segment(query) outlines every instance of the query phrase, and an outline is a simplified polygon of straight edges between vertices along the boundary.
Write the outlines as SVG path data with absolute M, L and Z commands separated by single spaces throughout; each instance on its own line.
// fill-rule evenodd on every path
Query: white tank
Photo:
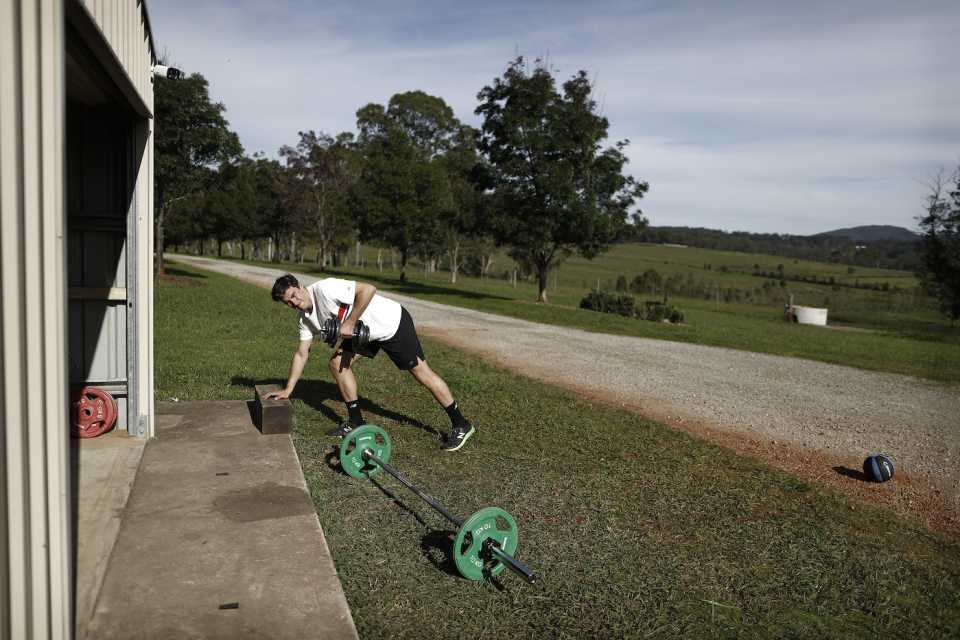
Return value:
M 823 326 L 827 326 L 827 321 L 828 309 L 793 305 L 791 309 L 797 323 Z

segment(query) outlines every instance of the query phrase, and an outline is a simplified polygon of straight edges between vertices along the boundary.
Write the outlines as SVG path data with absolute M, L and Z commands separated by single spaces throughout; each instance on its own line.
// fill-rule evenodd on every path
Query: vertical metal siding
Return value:
M 120 385 L 118 400 L 129 407 L 129 414 L 122 411 L 118 426 L 140 436 L 153 436 L 153 262 L 153 224 L 152 181 L 153 159 L 152 119 L 144 119 L 135 129 L 134 142 L 138 164 L 128 165 L 134 179 L 134 197 L 128 201 L 126 247 L 132 254 L 126 259 L 103 245 L 93 229 L 86 230 L 71 216 L 70 249 L 70 286 L 90 288 L 113 287 L 127 296 L 128 314 L 121 318 L 122 301 L 71 300 L 70 336 L 73 344 L 85 344 L 77 353 L 70 353 L 71 379 L 104 383 L 115 382 Z M 115 58 L 114 67 L 119 64 L 135 92 L 151 112 L 153 107 L 152 63 L 153 55 L 144 0 L 69 0 L 85 6 L 87 16 L 99 29 Z M 97 175 L 97 181 L 85 186 L 84 214 L 111 217 L 120 211 L 110 194 L 118 193 L 110 181 L 123 173 L 119 166 L 117 172 L 109 171 Z M 84 164 L 122 161 L 96 143 L 114 137 L 106 130 L 101 134 L 94 133 L 90 146 L 84 145 Z M 98 270 L 115 276 L 113 284 L 103 283 Z
M 66 0 L 82 2 L 96 22 L 137 91 L 147 104 L 152 107 L 152 84 L 150 80 L 150 44 L 147 38 L 143 15 L 143 0 L 116 0 L 108 1 L 86 0 Z
M 69 476 L 67 431 L 65 301 L 66 296 L 63 183 L 63 4 L 40 0 L 17 0 L 3 3 L 0 19 L 0 178 L 0 276 L 2 360 L 0 390 L 4 440 L 0 455 L 2 474 L 3 534 L 0 618 L 0 635 L 18 638 L 69 638 L 71 633 L 69 539 Z

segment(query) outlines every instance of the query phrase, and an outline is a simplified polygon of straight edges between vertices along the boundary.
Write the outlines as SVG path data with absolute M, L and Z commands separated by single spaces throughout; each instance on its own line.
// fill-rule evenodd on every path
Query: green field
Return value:
M 325 366 L 326 348 L 318 344 L 294 396 L 296 448 L 360 635 L 365 638 L 688 638 L 692 637 L 823 638 L 901 637 L 944 638 L 960 636 L 960 546 L 957 541 L 827 491 L 629 413 L 582 400 L 572 394 L 495 369 L 476 358 L 425 339 L 432 366 L 443 375 L 479 432 L 461 453 L 440 453 L 434 433 L 450 426 L 445 414 L 425 391 L 383 357 L 360 364 L 361 401 L 367 419 L 388 429 L 394 440 L 394 465 L 462 516 L 490 503 L 509 510 L 520 524 L 520 557 L 540 573 L 541 582 L 530 587 L 511 573 L 494 582 L 474 583 L 460 578 L 450 565 L 448 523 L 391 478 L 351 480 L 332 464 L 333 440 L 323 434 L 344 412 Z M 292 352 L 293 312 L 271 301 L 266 290 L 218 275 L 179 268 L 156 288 L 156 399 L 248 399 L 253 384 L 284 381 Z
M 593 261 L 572 257 L 549 277 L 549 305 L 535 304 L 536 284 L 520 278 L 516 284 L 502 278 L 516 266 L 502 254 L 495 259 L 488 278 L 459 276 L 456 284 L 451 283 L 449 271 L 424 272 L 419 262 L 407 266 L 408 281 L 402 284 L 386 250 L 382 252 L 383 269 L 377 268 L 377 249 L 363 247 L 360 266 L 351 251 L 348 264 L 322 273 L 310 264 L 257 263 L 270 267 L 367 280 L 383 289 L 430 300 L 537 321 L 602 332 L 688 342 L 818 360 L 872 370 L 906 374 L 949 384 L 960 384 L 960 329 L 952 328 L 946 318 L 935 310 L 933 302 L 918 292 L 915 277 L 909 272 L 856 268 L 832 264 L 787 260 L 777 257 L 657 245 L 621 244 Z M 648 322 L 578 309 L 580 300 L 591 289 L 613 290 L 618 276 L 623 275 L 628 282 L 650 268 L 687 282 L 702 283 L 710 292 L 707 297 L 673 296 L 670 301 L 685 312 L 685 325 L 677 326 Z M 829 307 L 831 328 L 792 325 L 782 320 L 783 304 L 792 297 L 796 304 Z M 786 280 L 783 288 L 778 280 L 753 275 L 756 271 L 775 272 L 782 263 L 786 276 L 834 278 L 835 286 Z M 752 298 L 726 302 L 719 293 L 735 290 L 755 292 Z M 890 286 L 888 291 L 857 289 L 840 286 L 856 282 Z M 634 294 L 638 301 L 661 298 L 661 294 Z

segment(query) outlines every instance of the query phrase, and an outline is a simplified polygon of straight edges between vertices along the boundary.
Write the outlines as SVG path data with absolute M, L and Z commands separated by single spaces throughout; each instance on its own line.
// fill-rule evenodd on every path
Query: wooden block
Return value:
M 255 395 L 254 418 L 257 428 L 264 434 L 290 434 L 293 426 L 293 412 L 291 402 L 287 399 L 268 399 L 264 397 L 267 393 L 280 390 L 279 385 L 255 385 Z

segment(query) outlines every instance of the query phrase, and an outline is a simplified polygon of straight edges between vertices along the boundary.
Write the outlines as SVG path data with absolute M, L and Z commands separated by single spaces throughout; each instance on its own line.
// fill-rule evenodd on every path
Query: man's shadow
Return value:
M 338 388 L 334 383 L 323 380 L 307 379 L 301 379 L 298 383 L 292 398 L 300 399 L 313 409 L 323 415 L 336 425 L 343 419 L 327 402 L 342 403 Z M 399 423 L 405 423 L 423 430 L 438 439 L 442 436 L 441 432 L 435 428 L 403 414 L 388 409 L 361 396 L 359 399 L 361 411 L 365 414 L 375 415 Z M 232 385 L 241 386 L 251 388 L 255 385 L 275 384 L 283 387 L 286 383 L 286 379 L 274 378 L 255 379 L 241 376 L 234 376 L 231 380 Z

